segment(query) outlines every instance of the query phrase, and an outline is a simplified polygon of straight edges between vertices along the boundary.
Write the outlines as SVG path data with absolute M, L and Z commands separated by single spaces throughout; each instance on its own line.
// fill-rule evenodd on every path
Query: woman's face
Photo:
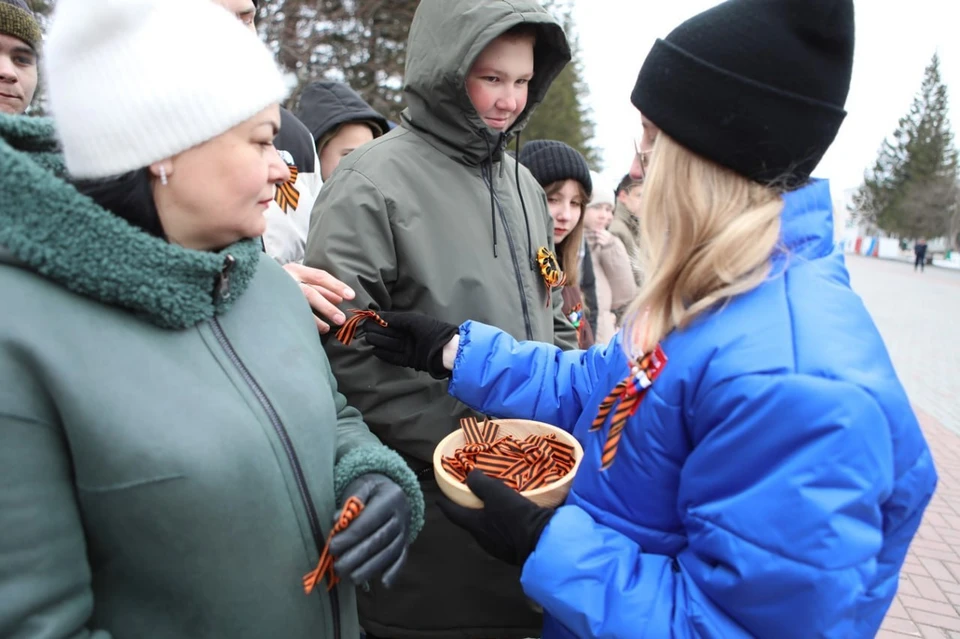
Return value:
M 549 210 L 554 222 L 554 243 L 558 246 L 571 232 L 576 226 L 581 216 L 581 207 L 585 204 L 581 199 L 579 185 L 575 180 L 569 179 L 564 181 L 559 189 L 547 196 Z
M 329 177 L 337 167 L 341 160 L 356 149 L 374 139 L 373 131 L 366 124 L 358 123 L 347 123 L 340 128 L 334 137 L 329 140 L 320 150 L 319 156 L 321 168 L 321 177 L 324 182 L 328 181 Z
M 607 202 L 593 205 L 587 207 L 584 214 L 584 226 L 589 230 L 595 231 L 606 230 L 613 218 L 613 206 Z
M 276 185 L 289 179 L 289 170 L 272 143 L 280 127 L 279 105 L 273 105 L 226 132 L 204 143 L 151 166 L 151 171 L 155 177 L 160 175 L 160 166 L 166 171 L 167 185 L 154 179 L 154 196 L 164 232 L 172 243 L 196 250 L 217 250 L 242 239 L 260 237 L 267 227 L 264 214 L 274 197 Z

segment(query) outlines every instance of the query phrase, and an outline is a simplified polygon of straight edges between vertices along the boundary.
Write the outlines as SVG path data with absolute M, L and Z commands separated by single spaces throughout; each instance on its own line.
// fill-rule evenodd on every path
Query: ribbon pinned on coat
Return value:
M 647 391 L 660 374 L 668 360 L 659 343 L 652 351 L 640 357 L 631 369 L 631 373 L 618 384 L 599 405 L 598 412 L 590 428 L 590 432 L 599 431 L 612 413 L 610 427 L 602 449 L 601 462 L 601 471 L 607 470 L 613 463 L 627 419 L 635 413 Z

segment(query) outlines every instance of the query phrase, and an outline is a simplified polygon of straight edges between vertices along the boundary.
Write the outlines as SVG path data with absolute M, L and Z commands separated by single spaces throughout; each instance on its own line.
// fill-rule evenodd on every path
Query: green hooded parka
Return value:
M 576 331 L 562 314 L 560 290 L 548 291 L 535 258 L 539 247 L 552 248 L 552 223 L 543 191 L 532 175 L 505 151 L 509 138 L 519 133 L 571 55 L 562 27 L 533 0 L 422 0 L 410 31 L 405 78 L 406 109 L 399 127 L 346 156 L 322 190 L 314 209 L 305 264 L 330 271 L 358 293 L 346 308 L 415 310 L 457 325 L 469 318 L 498 326 L 517 338 L 554 343 L 566 349 L 577 347 Z M 347 347 L 330 338 L 325 346 L 341 389 L 381 440 L 401 453 L 420 476 L 427 503 L 427 524 L 394 588 L 359 593 L 361 624 L 375 636 L 448 638 L 537 637 L 542 618 L 525 599 L 519 585 L 519 570 L 488 557 L 467 534 L 446 520 L 433 503 L 440 494 L 430 468 L 435 445 L 473 411 L 447 395 L 447 383 L 415 371 L 389 366 L 372 355 L 362 336 Z M 488 128 L 474 109 L 465 85 L 468 72 L 483 49 L 498 36 L 523 23 L 536 28 L 535 63 L 526 109 L 506 134 Z

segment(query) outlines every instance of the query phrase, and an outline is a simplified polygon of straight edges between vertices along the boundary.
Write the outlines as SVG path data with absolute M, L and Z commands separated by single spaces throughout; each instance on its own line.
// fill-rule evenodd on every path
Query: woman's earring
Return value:
M 168 181 L 165 169 L 162 163 L 159 168 L 160 179 L 161 185 L 167 185 Z

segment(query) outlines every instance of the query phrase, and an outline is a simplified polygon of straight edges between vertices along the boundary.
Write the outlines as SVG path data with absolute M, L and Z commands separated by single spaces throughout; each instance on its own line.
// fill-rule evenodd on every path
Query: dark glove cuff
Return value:
M 370 473 L 382 474 L 397 483 L 406 495 L 410 508 L 410 517 L 408 542 L 412 542 L 418 535 L 424 524 L 424 515 L 425 507 L 423 495 L 417 477 L 399 454 L 383 445 L 371 444 L 357 447 L 347 453 L 337 462 L 334 472 L 334 487 L 337 503 L 341 504 L 346 496 L 343 494 L 349 484 L 362 475 Z
M 555 513 L 555 509 L 551 508 L 544 508 L 538 512 L 532 523 L 529 540 L 530 540 L 529 548 L 525 549 L 525 553 L 521 560 L 521 567 L 526 560 L 536 547 L 543 532 Z
M 458 334 L 459 330 L 458 326 L 449 325 L 444 331 L 439 334 L 428 355 L 428 372 L 433 378 L 438 380 L 447 379 L 451 376 L 452 371 L 446 369 L 443 363 L 443 350 L 453 337 Z

